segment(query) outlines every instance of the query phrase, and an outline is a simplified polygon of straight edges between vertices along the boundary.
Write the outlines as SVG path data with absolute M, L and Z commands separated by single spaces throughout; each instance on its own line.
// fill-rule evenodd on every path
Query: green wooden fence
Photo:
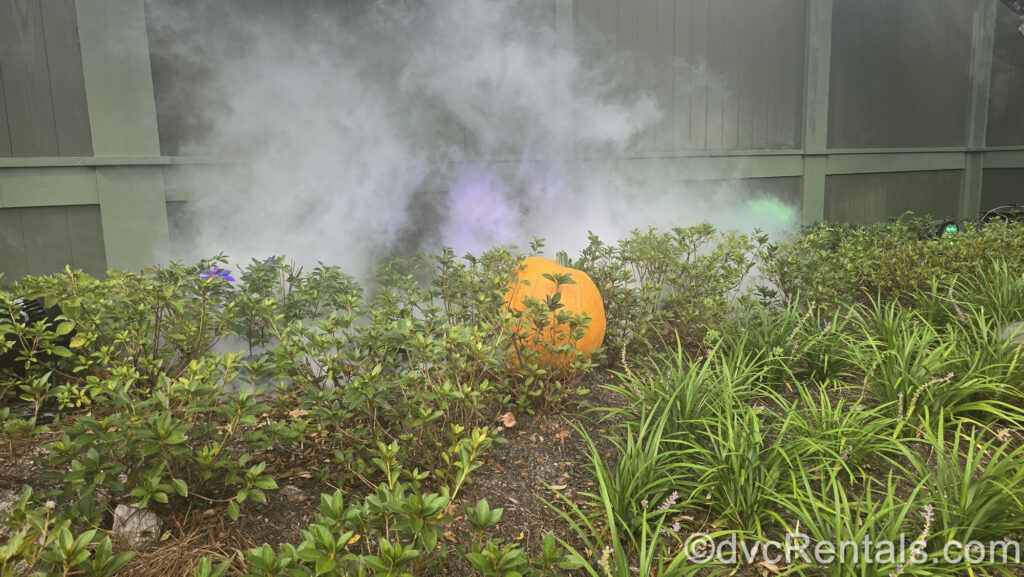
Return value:
M 971 217 L 982 207 L 1024 201 L 1024 87 L 1024 40 L 1018 32 L 1019 17 L 995 0 L 551 0 L 555 29 L 566 44 L 578 47 L 583 60 L 608 58 L 608 51 L 625 51 L 621 74 L 633 88 L 653 94 L 664 107 L 664 122 L 643 134 L 636 153 L 616 161 L 672 173 L 678 181 L 739 179 L 745 187 L 800 201 L 805 223 L 826 219 L 865 223 L 909 210 Z M 0 0 L 0 270 L 11 278 L 74 267 L 98 274 L 108 267 L 139 268 L 165 258 L 173 238 L 171 221 L 195 194 L 181 184 L 183 170 L 197 163 L 217 163 L 215 157 L 180 156 L 181 146 L 203 128 L 177 112 L 193 70 L 168 47 L 177 40 L 147 21 L 147 11 L 163 0 Z M 269 10 L 281 16 L 327 4 L 322 0 L 264 0 L 245 2 L 248 10 Z M 204 26 L 195 33 L 215 34 L 224 2 L 173 0 L 199 14 Z M 722 80 L 729 90 L 682 84 L 679 66 L 702 62 L 705 74 Z

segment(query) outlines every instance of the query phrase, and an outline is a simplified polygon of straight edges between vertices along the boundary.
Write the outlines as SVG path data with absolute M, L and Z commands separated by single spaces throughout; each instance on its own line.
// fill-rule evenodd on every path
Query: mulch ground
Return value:
M 614 447 L 603 435 L 611 434 L 615 424 L 589 408 L 613 405 L 618 398 L 592 381 L 589 394 L 567 408 L 557 411 L 515 415 L 515 425 L 504 429 L 501 435 L 507 442 L 494 444 L 457 498 L 457 504 L 448 510 L 456 518 L 444 532 L 448 547 L 466 545 L 456 541 L 469 532 L 462 507 L 486 498 L 492 508 L 503 508 L 503 518 L 487 535 L 520 544 L 531 556 L 539 551 L 543 536 L 550 531 L 572 543 L 577 540 L 565 522 L 542 501 L 558 502 L 553 489 L 580 503 L 586 499 L 579 494 L 595 490 L 588 468 L 589 456 L 587 444 L 573 426 L 584 428 L 595 441 L 603 458 L 614 459 Z M 238 565 L 239 552 L 268 543 L 275 547 L 282 543 L 299 543 L 302 531 L 314 521 L 320 494 L 336 490 L 315 474 L 318 467 L 330 467 L 329 463 L 305 462 L 301 453 L 292 453 L 261 456 L 271 462 L 268 472 L 276 476 L 280 490 L 267 492 L 267 503 L 247 503 L 239 520 L 233 523 L 224 516 L 223 507 L 205 507 L 201 500 L 191 499 L 187 507 L 170 508 L 154 504 L 153 508 L 165 523 L 160 542 L 140 552 L 118 575 L 141 577 L 191 574 L 202 557 L 211 556 L 215 562 L 230 561 Z M 17 492 L 25 484 L 42 492 L 54 486 L 42 478 L 45 468 L 38 460 L 42 450 L 32 444 L 17 442 L 10 447 L 0 447 L 0 491 Z M 467 574 L 470 568 L 451 551 L 449 575 Z

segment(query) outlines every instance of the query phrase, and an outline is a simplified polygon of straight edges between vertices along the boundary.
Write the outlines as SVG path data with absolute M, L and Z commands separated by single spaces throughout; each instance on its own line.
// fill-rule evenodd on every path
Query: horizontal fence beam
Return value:
M 963 152 L 912 152 L 908 153 L 839 154 L 827 154 L 826 174 L 851 174 L 909 172 L 947 170 L 961 170 L 965 168 L 967 155 Z
M 172 164 L 172 157 L 158 156 L 107 156 L 103 157 L 41 157 L 19 158 L 0 158 L 0 169 L 13 168 L 28 168 L 32 167 L 49 168 L 93 166 L 143 166 Z
M 826 175 L 909 172 L 966 169 L 967 149 L 916 149 L 910 152 L 894 149 L 835 151 L 820 155 L 802 155 L 799 151 L 766 154 L 759 152 L 734 153 L 727 155 L 621 158 L 614 161 L 619 169 L 626 171 L 659 170 L 671 181 L 749 179 L 787 177 L 803 177 L 805 168 L 804 158 L 824 158 Z M 0 207 L 14 207 L 95 204 L 98 197 L 95 185 L 95 168 L 115 166 L 163 166 L 170 170 L 177 165 L 207 165 L 232 164 L 225 159 L 202 157 L 84 157 L 80 158 L 0 158 Z M 987 150 L 983 152 L 983 167 L 987 169 L 1024 169 L 1024 146 L 1017 149 Z M 189 200 L 189 195 L 180 189 L 167 196 L 170 201 Z M 424 188 L 433 191 L 441 186 L 441 182 L 428 182 Z M 509 159 L 493 161 L 497 164 L 522 161 Z
M 617 168 L 626 172 L 658 171 L 671 181 L 730 180 L 805 176 L 807 161 L 824 162 L 824 175 L 966 170 L 969 153 L 981 153 L 983 169 L 1024 169 L 1024 146 L 973 150 L 966 148 L 916 149 L 866 149 L 831 151 L 817 155 L 804 154 L 801 150 L 767 151 L 730 151 L 726 154 L 710 153 L 694 153 L 685 156 L 625 157 L 614 160 Z M 110 156 L 106 157 L 68 157 L 0 158 L 0 208 L 97 204 L 99 197 L 96 184 L 96 170 L 105 167 L 161 167 L 166 171 L 174 171 L 176 166 L 197 165 L 233 165 L 230 159 L 212 157 Z M 167 201 L 188 201 L 193 197 L 185 188 L 167 187 Z M 439 178 L 428 179 L 423 190 L 441 190 L 445 185 Z M 509 157 L 490 160 L 495 164 L 520 165 L 523 159 Z M 609 160 L 581 158 L 576 162 L 608 164 Z
M 21 168 L 9 170 L 0 170 L 0 208 L 20 208 L 24 207 L 90 205 L 99 203 L 99 197 L 94 169 L 87 167 L 69 166 L 59 168 L 47 167 Z
M 1018 150 L 1014 151 L 1006 150 L 1004 151 L 996 151 L 986 152 L 983 157 L 983 167 L 987 169 L 1019 169 L 1024 168 L 1024 150 Z

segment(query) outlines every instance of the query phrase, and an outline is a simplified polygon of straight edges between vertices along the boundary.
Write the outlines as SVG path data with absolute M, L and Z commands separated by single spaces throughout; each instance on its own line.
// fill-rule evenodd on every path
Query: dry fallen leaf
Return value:
M 566 485 L 551 485 L 550 489 L 551 488 L 553 490 L 563 490 L 568 486 Z
M 297 418 L 304 417 L 308 415 L 308 411 L 301 409 L 295 409 L 288 413 L 291 418 Z
M 513 428 L 516 424 L 516 420 L 512 412 L 506 412 L 505 414 L 499 415 L 498 420 L 502 423 L 504 427 L 509 428 Z
M 777 564 L 766 561 L 761 561 L 756 564 L 756 566 L 763 577 L 767 577 L 769 575 L 773 575 L 777 574 L 781 572 L 781 568 Z
M 560 440 L 564 440 L 571 433 L 567 430 L 563 430 L 555 434 L 555 439 Z
M 447 530 L 449 531 L 445 531 L 441 534 L 445 537 L 445 539 L 453 543 L 455 543 L 457 539 L 453 531 Z

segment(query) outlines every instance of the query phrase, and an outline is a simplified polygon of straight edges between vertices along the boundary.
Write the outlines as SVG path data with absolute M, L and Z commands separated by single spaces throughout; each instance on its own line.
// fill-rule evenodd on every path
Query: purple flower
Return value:
M 200 273 L 199 278 L 201 280 L 207 280 L 213 278 L 217 278 L 224 281 L 234 282 L 236 279 L 230 275 L 230 270 L 222 269 L 218 266 L 214 265 L 211 268 Z
M 934 520 L 934 509 L 932 504 L 926 504 L 921 514 L 927 525 L 930 525 Z
M 676 504 L 678 497 L 678 491 L 673 491 L 669 497 L 660 505 L 658 509 L 663 511 Z
M 846 448 L 841 456 L 841 460 L 845 462 L 849 459 L 852 453 L 853 448 L 852 445 L 851 445 L 846 447 Z

